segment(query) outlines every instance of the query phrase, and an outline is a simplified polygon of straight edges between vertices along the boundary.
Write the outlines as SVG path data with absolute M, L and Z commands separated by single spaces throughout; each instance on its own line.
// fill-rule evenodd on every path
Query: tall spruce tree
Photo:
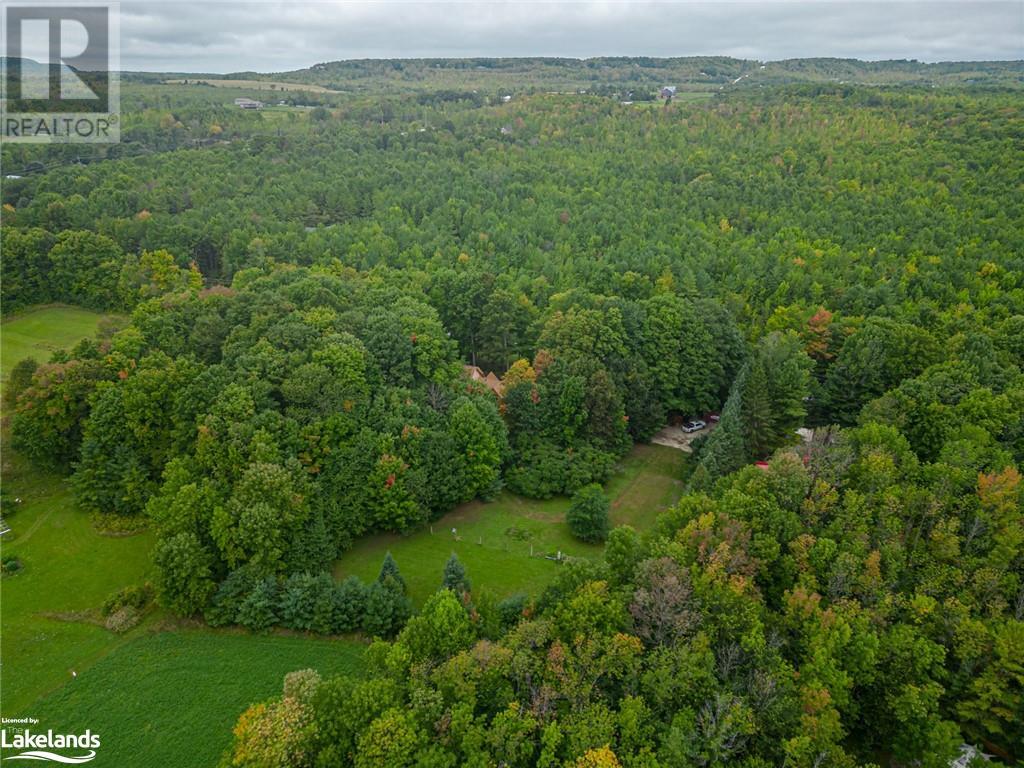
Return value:
M 770 399 L 769 386 L 763 362 L 758 355 L 751 362 L 741 390 L 740 398 L 742 406 L 741 418 L 743 435 L 748 454 L 755 459 L 764 458 L 773 447 L 772 403 Z
M 442 585 L 442 589 L 448 589 L 458 594 L 470 591 L 470 582 L 466 574 L 466 569 L 453 551 L 445 565 Z
M 406 583 L 401 575 L 397 564 L 389 550 L 384 557 L 377 581 L 383 585 L 389 577 L 399 586 L 403 594 L 406 592 Z

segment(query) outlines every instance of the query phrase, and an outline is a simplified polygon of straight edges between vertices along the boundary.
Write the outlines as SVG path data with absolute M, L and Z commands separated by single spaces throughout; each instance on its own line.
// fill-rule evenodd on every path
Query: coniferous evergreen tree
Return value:
M 470 591 L 470 582 L 466 574 L 466 569 L 453 551 L 446 563 L 443 576 L 442 589 L 448 589 L 458 594 Z
M 740 400 L 742 404 L 742 429 L 745 445 L 748 452 L 755 459 L 764 458 L 772 446 L 772 408 L 769 396 L 768 382 L 763 363 L 756 355 L 749 365 L 740 394 Z
M 383 583 L 389 578 L 393 580 L 401 589 L 404 594 L 406 588 L 406 584 L 400 573 L 397 563 L 389 550 L 385 555 L 377 580 L 379 583 Z

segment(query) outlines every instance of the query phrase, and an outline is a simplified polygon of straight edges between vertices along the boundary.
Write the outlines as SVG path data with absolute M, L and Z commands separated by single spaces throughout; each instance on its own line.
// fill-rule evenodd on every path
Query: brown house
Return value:
M 481 383 L 488 387 L 496 396 L 501 397 L 503 390 L 503 384 L 500 379 L 493 371 L 486 374 L 477 366 L 469 365 L 464 365 L 464 372 L 472 381 L 476 381 Z

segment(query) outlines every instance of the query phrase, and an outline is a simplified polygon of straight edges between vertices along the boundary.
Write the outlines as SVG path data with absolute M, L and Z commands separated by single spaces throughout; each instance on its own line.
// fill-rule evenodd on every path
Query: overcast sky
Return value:
M 815 56 L 851 57 L 865 59 L 911 58 L 933 61 L 1024 58 L 1024 0 L 990 2 L 986 0 L 914 2 L 910 0 L 882 2 L 816 0 L 809 2 L 627 2 L 619 1 L 535 2 L 191 2 L 121 1 L 121 69 L 129 70 L 196 72 L 284 71 L 340 59 L 395 57 L 534 56 L 588 57 L 606 55 L 686 56 L 719 54 L 763 60 Z

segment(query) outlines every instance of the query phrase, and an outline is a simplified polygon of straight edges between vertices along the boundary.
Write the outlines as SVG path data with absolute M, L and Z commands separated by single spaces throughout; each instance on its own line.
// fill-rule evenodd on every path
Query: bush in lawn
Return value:
M 101 612 L 103 616 L 110 616 L 125 607 L 130 607 L 141 613 L 151 600 L 153 595 L 152 587 L 148 584 L 141 586 L 130 586 L 122 589 L 107 598 L 102 607 Z
M 332 624 L 334 633 L 346 633 L 356 631 L 362 627 L 368 599 L 368 589 L 357 576 L 349 576 L 335 589 L 334 612 Z
M 314 614 L 316 597 L 315 591 L 316 577 L 305 573 L 293 575 L 286 580 L 281 591 L 278 612 L 279 619 L 282 626 L 301 631 L 308 631 L 312 626 Z
M 213 627 L 220 627 L 237 623 L 239 610 L 244 601 L 257 585 L 259 578 L 253 568 L 246 566 L 242 566 L 234 571 L 221 583 L 204 615 L 206 622 Z
M 238 623 L 254 632 L 261 632 L 269 629 L 278 623 L 277 609 L 279 598 L 279 586 L 276 577 L 266 577 L 258 583 L 251 593 L 247 596 L 240 606 L 237 619 Z
M 19 558 L 15 556 L 5 556 L 0 563 L 0 572 L 4 575 L 12 575 L 18 573 L 23 567 L 23 566 Z
M 125 605 L 118 608 L 108 615 L 105 622 L 105 627 L 109 630 L 116 633 L 122 633 L 127 631 L 137 625 L 141 618 L 141 614 L 140 610 L 132 605 Z
M 607 537 L 609 525 L 608 518 L 610 503 L 599 484 L 591 484 L 583 487 L 574 494 L 566 517 L 571 533 L 577 538 L 585 542 L 594 543 L 602 541 Z
M 459 595 L 471 591 L 470 582 L 466 574 L 466 570 L 459 560 L 456 554 L 452 552 L 444 568 L 442 589 L 447 589 L 452 591 Z

